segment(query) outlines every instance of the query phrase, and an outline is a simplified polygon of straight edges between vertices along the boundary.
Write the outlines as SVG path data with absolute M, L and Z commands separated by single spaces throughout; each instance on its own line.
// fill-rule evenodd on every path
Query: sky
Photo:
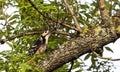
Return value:
M 114 59 L 118 59 L 119 58 L 120 60 L 120 39 L 117 40 L 113 43 L 111 43 L 105 46 L 108 47 L 112 48 L 112 49 L 114 53 L 108 52 L 107 49 L 106 51 L 104 47 L 104 50 L 103 57 L 112 57 Z M 120 61 L 111 61 L 113 62 L 115 67 L 117 68 L 112 70 L 114 70 L 114 72 L 119 72 L 120 70 Z M 0 51 L 9 50 L 10 50 L 12 49 L 8 46 L 10 45 L 7 45 L 6 43 L 2 45 L 0 45 Z M 12 7 L 9 8 L 9 10 L 8 8 L 6 12 L 10 15 L 15 11 L 16 11 L 16 9 Z M 81 0 L 84 4 L 84 1 L 87 1 L 89 3 L 93 0 Z M 90 64 L 90 62 L 88 59 L 86 62 L 85 60 L 85 64 Z M 82 56 L 81 59 L 84 59 L 84 56 Z M 2 28 L 0 24 L 0 30 Z M 2 22 L 4 21 L 0 21 L 0 23 Z M 73 72 L 75 72 L 74 70 Z

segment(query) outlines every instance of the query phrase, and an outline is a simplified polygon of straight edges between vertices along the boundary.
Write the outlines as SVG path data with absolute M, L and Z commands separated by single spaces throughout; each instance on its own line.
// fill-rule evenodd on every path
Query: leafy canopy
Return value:
M 69 25 L 70 24 L 73 26 L 75 26 L 73 19 L 69 11 L 66 7 L 63 1 L 64 0 L 60 0 L 62 1 L 60 3 L 55 0 L 47 0 L 49 1 L 43 0 L 31 0 L 35 7 L 33 5 L 32 6 L 28 0 L 0 0 L 0 39 L 6 38 L 4 39 L 9 40 L 9 42 L 5 42 L 11 47 L 11 50 L 0 52 L 0 71 L 18 72 L 18 71 L 22 72 L 26 72 L 29 71 L 34 68 L 35 70 L 33 71 L 38 71 L 38 69 L 37 67 L 33 67 L 29 66 L 26 62 L 32 57 L 27 56 L 27 53 L 29 49 L 34 43 L 36 40 L 40 38 L 40 33 L 35 33 L 41 31 L 46 30 L 46 27 L 50 26 L 49 29 L 52 30 L 56 30 L 54 29 L 68 33 L 73 33 L 73 35 L 76 35 L 76 31 L 70 28 L 63 25 L 58 24 L 58 22 L 64 22 Z M 94 26 L 100 22 L 100 16 L 98 9 L 98 5 L 96 1 L 94 1 L 91 3 L 82 3 L 81 0 L 75 1 L 77 0 L 69 0 L 68 2 L 71 7 L 72 7 L 74 12 L 77 17 L 78 21 L 85 31 L 86 29 L 85 25 L 90 26 Z M 55 33 L 50 37 L 48 46 L 48 50 L 52 50 L 60 45 L 66 41 L 69 40 L 69 37 L 63 34 L 57 33 Z M 104 71 L 110 71 L 110 69 L 111 65 L 109 65 L 110 63 L 106 61 L 100 62 L 91 54 L 87 54 L 85 58 L 85 60 L 91 58 L 92 65 L 87 69 L 90 70 L 99 71 L 99 70 L 102 66 L 106 66 L 106 63 L 108 63 L 108 68 L 104 69 Z M 85 64 L 81 61 L 75 60 L 74 62 L 73 69 L 77 68 Z M 58 69 L 54 72 L 66 72 L 68 69 L 69 64 L 67 64 L 65 65 L 59 69 Z M 109 5 L 110 0 L 106 1 L 107 7 L 107 9 L 110 9 L 110 3 Z M 12 8 L 13 8 L 16 10 L 11 14 L 8 13 L 13 10 L 10 8 Z M 112 52 L 112 50 L 108 48 L 106 49 Z M 84 69 L 81 69 L 77 72 L 80 72 Z M 32 34 L 26 35 L 28 34 L 26 33 L 34 33 Z M 8 9 L 11 11 L 7 11 Z M 115 7 L 114 10 L 116 10 Z

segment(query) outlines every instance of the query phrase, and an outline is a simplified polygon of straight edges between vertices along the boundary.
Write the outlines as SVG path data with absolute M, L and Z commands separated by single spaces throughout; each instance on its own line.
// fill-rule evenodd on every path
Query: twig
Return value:
M 66 25 L 65 20 L 67 17 L 66 15 L 62 20 L 62 21 L 57 24 L 59 24 L 66 27 L 70 28 L 74 30 L 79 31 L 78 29 L 74 27 L 69 24 L 67 24 Z
M 75 23 L 76 27 L 79 31 L 80 32 L 83 30 L 81 29 L 77 19 L 73 11 L 70 7 L 67 1 L 68 0 L 64 0 L 64 2 L 71 14 Z
M 39 10 L 33 3 L 31 0 L 28 0 L 29 2 L 35 10 L 45 18 L 47 18 L 47 19 L 52 21 L 56 23 L 56 24 L 60 24 L 72 29 L 76 30 L 77 31 L 81 31 L 80 27 L 77 20 L 75 16 L 73 16 L 73 14 L 71 15 L 74 17 L 75 21 L 76 25 L 76 28 L 73 27 L 69 25 L 67 25 L 62 22 L 63 23 L 58 23 L 58 21 L 53 20 L 51 17 L 47 16 L 46 16 L 41 12 Z
M 41 12 L 39 10 L 33 3 L 31 0 L 28 0 L 28 1 L 36 11 L 40 14 L 45 18 L 47 18 L 47 19 L 52 21 L 56 23 L 56 21 L 51 18 L 52 17 L 46 16 Z
M 120 59 L 120 58 L 118 59 L 112 59 L 112 57 L 102 57 L 98 54 L 95 52 L 93 52 L 98 58 L 103 59 L 109 60 L 112 61 L 119 61 Z
M 70 34 L 66 32 L 60 31 L 54 31 L 53 33 L 65 35 L 70 36 Z
M 70 25 L 63 23 L 60 24 L 69 28 L 74 29 L 74 30 L 79 31 L 78 29 Z
M 72 68 L 74 64 L 74 61 L 71 61 L 71 66 L 68 72 L 71 72 Z
M 110 18 L 112 15 L 112 11 L 113 6 L 112 2 L 113 4 L 112 0 L 110 0 L 110 5 L 109 14 Z
M 12 36 L 6 39 L 2 39 L 1 38 L 0 43 L 3 44 L 7 41 L 13 40 L 13 39 L 22 37 L 23 36 L 33 35 L 43 33 L 41 32 L 28 32 L 26 33 L 20 33 L 22 34 Z
M 99 6 L 101 17 L 104 24 L 106 21 L 109 22 L 109 13 L 107 9 L 106 8 L 105 4 L 105 0 L 97 0 Z

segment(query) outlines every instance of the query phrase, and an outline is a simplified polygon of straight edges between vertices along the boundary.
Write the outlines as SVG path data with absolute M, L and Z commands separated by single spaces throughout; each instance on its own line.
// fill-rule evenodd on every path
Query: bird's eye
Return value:
M 48 33 L 48 31 L 45 31 L 45 33 Z

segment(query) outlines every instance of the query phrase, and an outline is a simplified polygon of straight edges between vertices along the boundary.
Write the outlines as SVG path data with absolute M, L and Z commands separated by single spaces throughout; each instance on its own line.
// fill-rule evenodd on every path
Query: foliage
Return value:
M 84 59 L 87 60 L 87 59 L 91 59 L 91 63 L 92 63 L 88 68 L 87 70 L 89 71 L 93 71 L 97 72 L 101 71 L 104 72 L 108 72 L 112 70 L 113 67 L 114 69 L 114 67 L 113 63 L 109 62 L 109 60 L 102 60 L 98 58 L 95 58 L 97 57 L 93 54 L 88 53 L 85 57 Z
M 0 0 L 0 26 L 2 27 L 0 30 L 0 39 L 4 38 L 3 37 L 7 39 L 13 36 L 19 35 L 19 34 L 23 33 L 32 32 L 36 31 L 45 30 L 46 26 L 51 25 L 50 29 L 53 30 L 57 28 L 57 30 L 63 31 L 69 33 L 71 33 L 73 29 L 59 25 L 56 25 L 56 22 L 64 22 L 64 20 L 66 24 L 71 24 L 74 26 L 75 26 L 71 15 L 69 11 L 67 9 L 63 1 L 60 2 L 62 3 L 56 3 L 56 0 L 48 0 L 46 3 L 45 0 L 31 0 L 36 6 L 43 15 L 44 13 L 44 16 L 42 15 L 33 7 L 31 5 L 28 1 L 29 0 Z M 28 72 L 32 69 L 36 69 L 34 70 L 37 71 L 39 70 L 35 67 L 32 67 L 26 64 L 26 63 L 30 58 L 27 54 L 28 50 L 40 36 L 41 35 L 35 34 L 37 35 L 32 35 L 19 37 L 14 39 L 7 43 L 12 49 L 13 50 L 0 52 L 0 62 L 1 66 L 0 67 L 0 71 L 13 72 Z M 84 26 L 83 27 L 86 25 L 91 27 L 97 25 L 95 24 L 99 24 L 100 20 L 101 17 L 99 16 L 98 5 L 96 1 L 96 0 L 89 4 L 86 3 L 84 4 L 78 0 L 78 2 L 75 0 L 70 0 L 68 3 L 70 4 L 74 11 L 80 24 Z M 65 35 L 59 34 L 54 34 L 49 38 L 48 50 L 52 50 L 58 47 L 58 45 L 60 45 L 66 41 L 69 40 L 69 37 Z M 108 68 L 103 70 L 107 72 L 110 71 L 110 66 L 108 61 L 103 61 L 99 62 L 99 60 L 95 58 L 92 54 L 88 54 L 85 58 L 85 60 L 89 59 L 91 56 L 91 60 L 92 64 L 88 69 L 88 70 L 92 70 L 99 71 L 99 68 L 101 71 L 101 66 L 105 67 L 106 65 L 107 67 Z M 70 65 L 65 65 L 56 70 L 53 72 L 65 72 L 68 70 L 68 66 Z M 75 59 L 73 69 L 78 68 L 83 63 L 76 60 Z M 17 10 L 10 14 L 5 13 L 8 8 L 10 8 L 13 7 Z M 108 0 L 106 3 L 108 8 L 106 9 L 110 9 L 110 3 L 109 5 L 110 0 Z M 106 47 L 107 50 L 113 52 L 110 48 Z M 48 18 L 51 17 L 55 22 L 54 22 Z M 116 10 L 115 8 L 112 9 Z

